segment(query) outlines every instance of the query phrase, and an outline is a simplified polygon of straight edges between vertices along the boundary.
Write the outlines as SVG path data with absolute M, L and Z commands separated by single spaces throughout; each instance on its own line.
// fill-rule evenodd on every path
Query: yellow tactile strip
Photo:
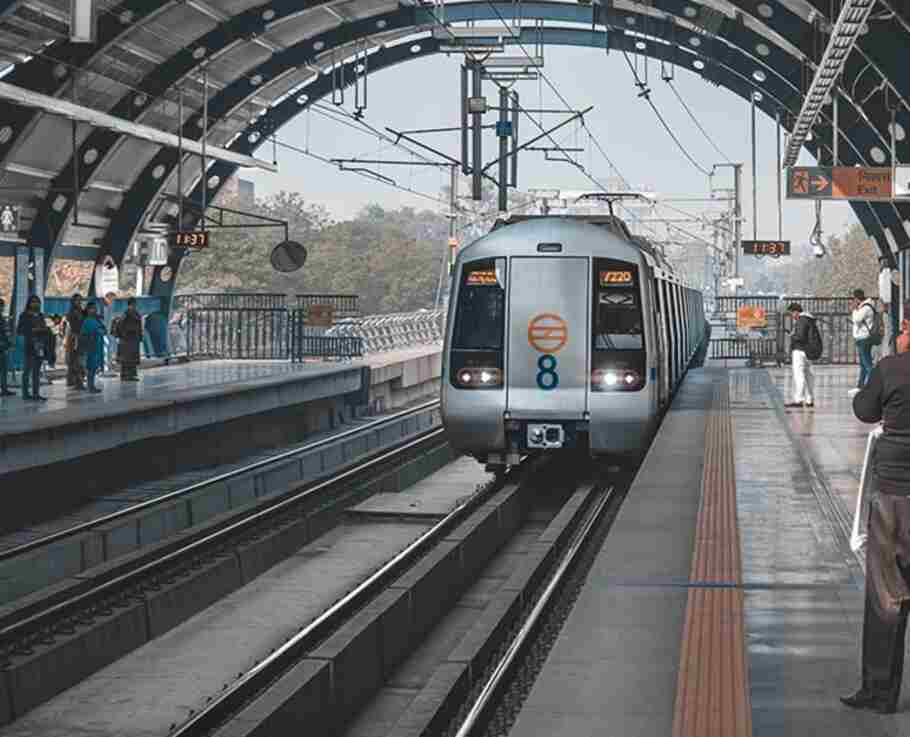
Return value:
M 752 726 L 748 671 L 744 633 L 744 601 L 739 533 L 736 512 L 736 491 L 732 417 L 730 411 L 727 383 L 716 386 L 707 425 L 701 501 L 698 516 L 683 636 L 674 715 L 673 737 L 751 737 Z

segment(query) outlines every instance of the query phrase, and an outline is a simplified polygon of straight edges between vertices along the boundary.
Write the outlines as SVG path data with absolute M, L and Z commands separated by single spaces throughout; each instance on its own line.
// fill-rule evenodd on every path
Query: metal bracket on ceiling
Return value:
M 360 119 L 363 115 L 367 108 L 367 97 L 368 59 L 368 49 L 365 41 L 361 44 L 361 48 L 355 56 L 354 77 L 354 111 L 353 113 L 354 117 Z
M 331 72 L 332 87 L 331 100 L 332 104 L 339 106 L 344 105 L 345 69 L 345 65 L 343 59 L 339 64 L 337 61 L 336 49 L 332 49 L 331 60 L 332 65 Z

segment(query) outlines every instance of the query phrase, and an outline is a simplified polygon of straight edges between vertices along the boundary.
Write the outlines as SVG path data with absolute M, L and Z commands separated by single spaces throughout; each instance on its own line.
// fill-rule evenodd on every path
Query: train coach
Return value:
M 633 237 L 622 220 L 614 216 L 567 216 L 533 215 L 499 221 L 490 233 L 463 249 L 455 262 L 443 357 L 442 415 L 452 446 L 495 469 L 516 464 L 523 454 L 583 449 L 594 456 L 640 457 L 693 359 L 703 351 L 708 335 L 701 292 L 687 286 L 672 270 L 669 263 L 644 239 Z

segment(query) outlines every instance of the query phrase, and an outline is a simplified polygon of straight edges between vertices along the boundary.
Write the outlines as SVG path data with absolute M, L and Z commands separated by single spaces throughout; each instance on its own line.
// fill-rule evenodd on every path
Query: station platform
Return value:
M 47 402 L 24 401 L 20 395 L 0 399 L 0 481 L 9 492 L 38 489 L 24 507 L 0 522 L 1 529 L 13 529 L 22 522 L 34 522 L 53 511 L 42 509 L 45 500 L 55 500 L 53 514 L 62 511 L 57 502 L 78 504 L 93 496 L 138 481 L 152 480 L 184 471 L 228 463 L 261 450 L 293 444 L 314 433 L 329 430 L 371 410 L 384 411 L 439 393 L 440 346 L 425 347 L 374 354 L 361 361 L 337 362 L 236 361 L 204 360 L 142 370 L 139 382 L 121 382 L 119 377 L 100 378 L 100 395 L 68 389 L 63 378 L 40 388 Z
M 856 367 L 818 367 L 814 408 L 784 409 L 792 391 L 788 369 L 720 369 L 709 364 L 688 374 L 591 568 L 584 585 L 510 731 L 510 737 L 630 737 L 664 735 L 676 737 L 778 737 L 821 733 L 829 737 L 895 737 L 910 733 L 910 692 L 905 687 L 897 715 L 847 709 L 838 699 L 859 687 L 864 585 L 863 558 L 851 551 L 848 541 L 869 426 L 854 419 L 848 389 L 855 385 Z

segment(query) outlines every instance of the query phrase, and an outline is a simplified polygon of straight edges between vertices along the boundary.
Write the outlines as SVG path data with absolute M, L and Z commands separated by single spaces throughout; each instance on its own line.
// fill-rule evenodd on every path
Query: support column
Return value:
M 508 149 L 510 137 L 507 132 L 509 121 L 509 91 L 504 87 L 500 87 L 499 104 L 500 108 L 499 127 L 497 131 L 499 139 L 499 187 L 498 208 L 500 212 L 506 212 L 508 208 L 508 180 L 509 170 Z
M 161 298 L 161 312 L 146 318 L 145 324 L 155 355 L 159 357 L 166 357 L 176 346 L 170 346 L 169 337 L 169 323 L 173 299 L 183 255 L 170 252 L 167 266 L 155 266 L 149 287 L 148 296 Z
M 476 201 L 482 200 L 482 114 L 478 112 L 472 114 L 472 130 L 473 142 L 472 165 L 472 198 Z M 472 96 L 479 99 L 482 95 L 482 66 L 475 62 L 472 66 Z

